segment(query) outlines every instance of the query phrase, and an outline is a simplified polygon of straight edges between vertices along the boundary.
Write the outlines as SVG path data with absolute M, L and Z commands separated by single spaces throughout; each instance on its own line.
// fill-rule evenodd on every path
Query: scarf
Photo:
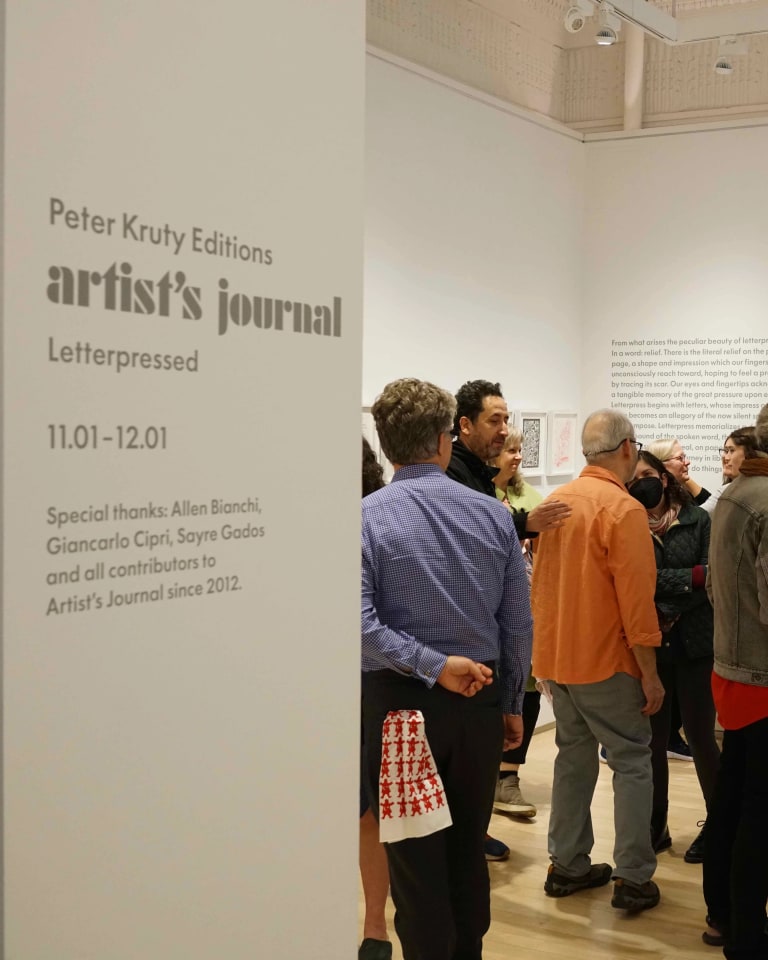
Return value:
M 659 518 L 655 518 L 649 515 L 648 518 L 651 532 L 661 539 L 671 526 L 677 519 L 680 509 L 680 505 L 671 505 Z

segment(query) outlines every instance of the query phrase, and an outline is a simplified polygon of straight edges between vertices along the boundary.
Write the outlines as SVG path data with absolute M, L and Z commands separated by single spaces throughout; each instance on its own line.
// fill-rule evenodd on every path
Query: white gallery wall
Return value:
M 580 386 L 581 284 L 585 156 L 582 143 L 370 55 L 367 59 L 366 229 L 363 400 L 370 404 L 385 383 L 402 375 L 429 379 L 453 391 L 468 379 L 500 380 L 511 409 L 578 409 Z
M 387 381 L 407 375 L 430 380 L 454 392 L 468 378 L 500 381 L 511 411 L 579 410 L 581 385 L 581 315 L 585 155 L 581 142 L 371 55 L 367 59 L 365 310 L 363 368 L 363 401 L 369 405 Z M 551 708 L 543 702 L 540 723 L 552 721 Z M 543 492 L 564 480 L 553 477 L 539 485 Z
M 768 369 L 766 234 L 768 195 L 763 186 L 768 130 L 764 125 L 702 132 L 684 130 L 583 144 L 550 127 L 538 125 L 482 96 L 375 52 L 367 57 L 366 239 L 363 401 L 369 404 L 386 381 L 404 375 L 424 376 L 454 390 L 466 379 L 501 380 L 511 409 L 581 411 L 612 405 L 628 411 L 642 439 L 678 435 L 691 458 L 693 472 L 713 488 L 721 478 L 717 451 L 729 430 L 751 422 L 765 398 Z M 563 481 L 551 476 L 544 489 Z
M 359 609 L 360 389 L 363 215 L 364 7 L 355 0 L 322 4 L 179 0 L 113 3 L 4 0 L 2 360 L 3 935 L 0 954 L 6 960 L 282 960 L 351 958 L 356 950 L 359 735 Z
M 765 171 L 768 160 L 768 127 L 759 126 L 704 132 L 682 132 L 587 144 L 585 195 L 587 203 L 583 272 L 584 294 L 581 322 L 584 341 L 582 391 L 584 410 L 607 404 L 613 388 L 615 405 L 628 410 L 635 420 L 639 439 L 678 435 L 693 461 L 692 471 L 710 487 L 720 480 L 718 449 L 729 430 L 754 422 L 756 412 L 768 398 L 768 231 L 768 192 L 765 188 Z M 639 366 L 621 369 L 611 367 L 622 362 Z
M 720 483 L 718 450 L 729 430 L 751 422 L 768 395 L 768 233 L 768 194 L 764 188 L 768 131 L 765 127 L 665 134 L 584 144 L 417 70 L 370 53 L 367 59 L 366 231 L 363 401 L 370 404 L 387 380 L 409 375 L 430 379 L 452 390 L 475 377 L 501 381 L 511 409 L 578 410 L 580 415 L 613 404 L 634 418 L 639 439 L 679 435 L 693 462 L 692 472 L 712 489 Z M 540 488 L 545 491 L 569 478 L 548 477 Z

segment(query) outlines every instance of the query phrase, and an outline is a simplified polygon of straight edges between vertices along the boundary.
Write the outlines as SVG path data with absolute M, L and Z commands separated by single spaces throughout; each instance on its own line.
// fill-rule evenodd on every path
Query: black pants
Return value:
M 378 784 L 381 753 L 381 727 L 389 710 L 418 709 L 424 714 L 426 735 L 443 785 L 453 821 L 452 826 L 429 836 L 386 844 L 390 872 L 391 894 L 396 910 L 395 927 L 402 945 L 404 960 L 481 960 L 482 939 L 490 924 L 490 886 L 483 845 L 490 816 L 503 743 L 503 729 L 497 680 L 473 697 L 465 698 L 436 685 L 430 690 L 422 682 L 387 671 L 376 671 L 363 676 L 363 700 L 368 787 L 375 814 L 378 819 Z
M 705 900 L 711 920 L 726 933 L 724 954 L 730 960 L 766 960 L 768 956 L 768 937 L 766 933 L 766 902 L 768 895 L 768 717 L 738 730 L 725 730 L 720 768 L 708 816 L 703 874 Z
M 538 691 L 525 691 L 522 710 L 523 726 L 523 739 L 519 747 L 503 752 L 502 761 L 513 764 L 525 764 L 528 749 L 539 716 L 541 695 Z
M 651 717 L 652 740 L 651 745 L 654 789 L 653 802 L 653 823 L 657 830 L 665 823 L 668 800 L 669 772 L 667 753 L 670 730 L 670 693 L 673 689 L 677 695 L 684 729 L 693 757 L 697 775 L 707 810 L 713 792 L 719 764 L 719 749 L 714 735 L 715 712 L 711 689 L 712 657 L 690 660 L 682 657 L 671 663 L 658 661 L 658 672 L 666 693 L 661 709 Z

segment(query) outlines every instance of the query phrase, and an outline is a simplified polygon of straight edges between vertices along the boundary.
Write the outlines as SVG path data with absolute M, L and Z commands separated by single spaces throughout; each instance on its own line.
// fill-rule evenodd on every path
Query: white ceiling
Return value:
M 633 73 L 640 91 L 641 125 L 645 127 L 768 116 L 768 32 L 744 36 L 744 53 L 732 58 L 734 73 L 723 76 L 713 72 L 719 49 L 718 40 L 670 45 L 624 23 L 615 46 L 599 47 L 593 42 L 597 18 L 590 19 L 579 34 L 567 33 L 563 20 L 570 0 L 367 0 L 369 44 L 511 103 L 535 111 L 583 132 L 622 130 L 629 121 L 624 76 Z M 680 22 L 712 24 L 712 35 L 726 35 L 744 27 L 746 16 L 768 27 L 768 0 L 657 0 L 652 6 Z M 642 9 L 645 0 L 614 0 L 617 7 Z

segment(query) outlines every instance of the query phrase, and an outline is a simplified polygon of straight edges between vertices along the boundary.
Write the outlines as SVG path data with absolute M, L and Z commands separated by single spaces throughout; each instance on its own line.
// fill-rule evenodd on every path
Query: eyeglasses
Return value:
M 718 452 L 721 457 L 728 455 L 729 456 L 733 455 L 736 451 L 736 447 L 729 448 L 722 448 L 718 449 Z
M 684 464 L 687 460 L 687 456 L 684 453 L 679 455 L 667 458 L 662 462 L 667 463 L 673 461 L 678 461 Z
M 616 451 L 627 440 L 637 448 L 638 454 L 642 449 L 644 444 L 632 438 L 625 438 L 617 444 L 614 448 L 607 449 L 588 454 L 584 450 L 584 456 L 596 456 Z

